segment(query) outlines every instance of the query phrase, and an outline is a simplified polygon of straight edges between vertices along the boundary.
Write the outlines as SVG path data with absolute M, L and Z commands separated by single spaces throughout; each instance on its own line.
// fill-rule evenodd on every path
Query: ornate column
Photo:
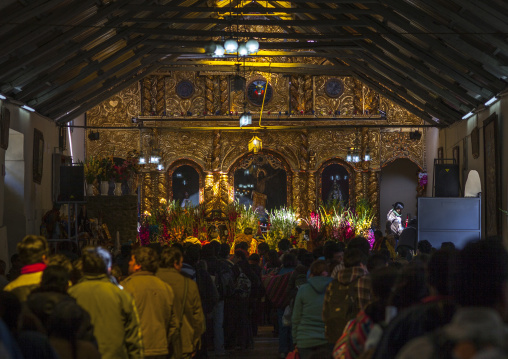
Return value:
M 372 171 L 368 173 L 367 197 L 373 209 L 375 214 L 374 216 L 373 223 L 377 228 L 381 228 L 380 225 L 380 196 L 379 175 L 379 171 Z
M 151 199 L 153 196 L 152 183 L 151 179 L 150 172 L 143 172 L 140 174 L 141 180 L 141 213 L 144 213 L 145 211 L 152 212 L 152 204 Z
M 158 182 L 157 189 L 158 189 L 156 198 L 157 200 L 156 204 L 160 202 L 161 198 L 167 200 L 168 198 L 168 177 L 167 172 L 157 172 L 158 176 L 157 177 Z
M 355 171 L 355 203 L 359 201 L 360 199 L 364 197 L 364 188 L 363 173 L 359 171 Z
M 212 172 L 207 172 L 206 175 L 205 180 L 204 197 L 205 209 L 208 215 L 214 208 L 214 176 Z
M 297 216 L 301 217 L 303 215 L 302 206 L 301 190 L 300 185 L 301 180 L 300 176 L 300 172 L 295 172 L 294 174 L 293 172 L 292 183 L 293 192 L 292 195 L 292 200 L 293 206 L 296 210 L 297 214 Z

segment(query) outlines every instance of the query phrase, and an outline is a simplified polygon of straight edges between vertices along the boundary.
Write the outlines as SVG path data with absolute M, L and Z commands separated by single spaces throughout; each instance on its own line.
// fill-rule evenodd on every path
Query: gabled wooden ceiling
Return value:
M 508 2 L 501 0 L 482 2 L 475 0 L 294 0 L 290 1 L 184 0 L 0 0 L 0 92 L 12 101 L 26 104 L 40 113 L 60 123 L 68 122 L 124 88 L 152 73 L 170 70 L 208 70 L 234 68 L 234 62 L 215 61 L 202 50 L 206 44 L 232 32 L 244 37 L 246 30 L 261 43 L 258 56 L 268 57 L 272 60 L 271 72 L 350 75 L 430 123 L 445 126 L 460 120 L 467 113 L 479 107 L 506 88 L 508 75 Z M 322 58 L 321 66 L 311 65 L 307 58 Z

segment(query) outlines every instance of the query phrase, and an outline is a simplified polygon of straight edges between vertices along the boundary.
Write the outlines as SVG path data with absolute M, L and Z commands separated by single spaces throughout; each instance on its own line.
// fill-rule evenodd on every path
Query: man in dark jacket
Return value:
M 158 257 L 156 252 L 152 249 L 148 247 L 141 247 L 135 250 L 129 263 L 129 270 L 130 276 L 121 283 L 125 290 L 132 294 L 135 300 L 137 309 L 140 316 L 140 321 L 146 358 L 160 358 L 169 354 L 170 338 L 174 335 L 175 329 L 180 327 L 179 320 L 174 309 L 174 294 L 172 288 L 160 279 L 155 276 L 158 266 Z
M 181 252 L 178 248 L 173 247 L 171 248 L 166 248 L 162 251 L 160 263 L 156 276 L 172 287 L 175 297 L 174 305 L 175 311 L 181 325 L 177 330 L 180 332 L 180 339 L 182 358 L 191 358 L 199 347 L 201 335 L 205 332 L 205 318 L 204 316 L 197 284 L 180 273 L 183 265 L 183 256 Z
M 138 314 L 133 297 L 126 291 L 111 282 L 109 278 L 109 273 L 111 269 L 111 254 L 102 247 L 89 247 L 84 250 L 82 255 L 83 277 L 80 282 L 69 289 L 69 294 L 75 298 L 78 304 L 90 314 L 94 330 L 94 335 L 98 342 L 99 351 L 103 359 L 131 359 L 144 357 L 141 331 Z

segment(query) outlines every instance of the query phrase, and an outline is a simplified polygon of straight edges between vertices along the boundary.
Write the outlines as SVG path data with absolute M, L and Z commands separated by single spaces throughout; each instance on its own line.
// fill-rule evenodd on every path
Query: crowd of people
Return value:
M 247 242 L 236 243 L 232 254 L 229 244 L 213 240 L 205 245 L 186 243 L 163 247 L 158 245 L 133 248 L 124 244 L 117 255 L 101 247 L 85 247 L 78 258 L 71 249 L 52 254 L 44 237 L 29 234 L 19 244 L 9 272 L 3 262 L 0 274 L 0 358 L 59 358 L 63 359 L 100 358 L 183 358 L 238 357 L 253 348 L 259 325 L 271 326 L 278 341 L 278 358 L 297 355 L 302 359 L 321 358 L 347 359 L 358 358 L 453 358 L 461 359 L 507 358 L 507 332 L 504 322 L 508 317 L 508 254 L 500 240 L 490 239 L 470 243 L 458 251 L 449 242 L 438 250 L 425 241 L 418 242 L 415 248 L 395 243 L 377 230 L 373 247 L 364 237 L 353 238 L 347 243 L 322 240 L 311 252 L 302 248 L 293 248 L 289 240 L 282 239 L 275 250 L 262 241 L 254 254 Z

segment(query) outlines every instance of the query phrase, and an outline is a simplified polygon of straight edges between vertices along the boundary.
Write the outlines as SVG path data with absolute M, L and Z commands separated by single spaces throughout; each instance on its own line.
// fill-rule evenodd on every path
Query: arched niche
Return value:
M 256 154 L 250 153 L 244 155 L 237 159 L 230 168 L 228 172 L 228 176 L 229 184 L 233 190 L 233 196 L 235 200 L 238 199 L 242 204 L 253 205 L 257 208 L 262 205 L 264 200 L 265 209 L 269 210 L 291 205 L 292 187 L 292 173 L 288 162 L 280 155 L 271 151 L 263 150 Z
M 182 159 L 176 161 L 169 166 L 168 173 L 168 200 L 177 200 L 181 202 L 185 197 L 185 193 L 188 193 L 189 198 L 194 206 L 204 201 L 203 200 L 204 178 L 205 178 L 203 170 L 196 162 L 186 159 Z
M 342 200 L 343 206 L 347 207 L 354 204 L 354 179 L 355 171 L 349 164 L 341 159 L 337 158 L 326 161 L 322 164 L 316 173 L 317 195 L 318 203 L 326 203 L 332 200 Z
M 380 173 L 381 177 L 380 186 L 380 211 L 381 219 L 386 218 L 385 216 L 392 207 L 395 202 L 400 202 L 404 203 L 404 208 L 402 211 L 402 216 L 405 220 L 409 215 L 409 219 L 417 215 L 417 203 L 418 193 L 417 189 L 418 183 L 418 173 L 422 170 L 415 161 L 405 157 L 401 157 L 384 164 Z

